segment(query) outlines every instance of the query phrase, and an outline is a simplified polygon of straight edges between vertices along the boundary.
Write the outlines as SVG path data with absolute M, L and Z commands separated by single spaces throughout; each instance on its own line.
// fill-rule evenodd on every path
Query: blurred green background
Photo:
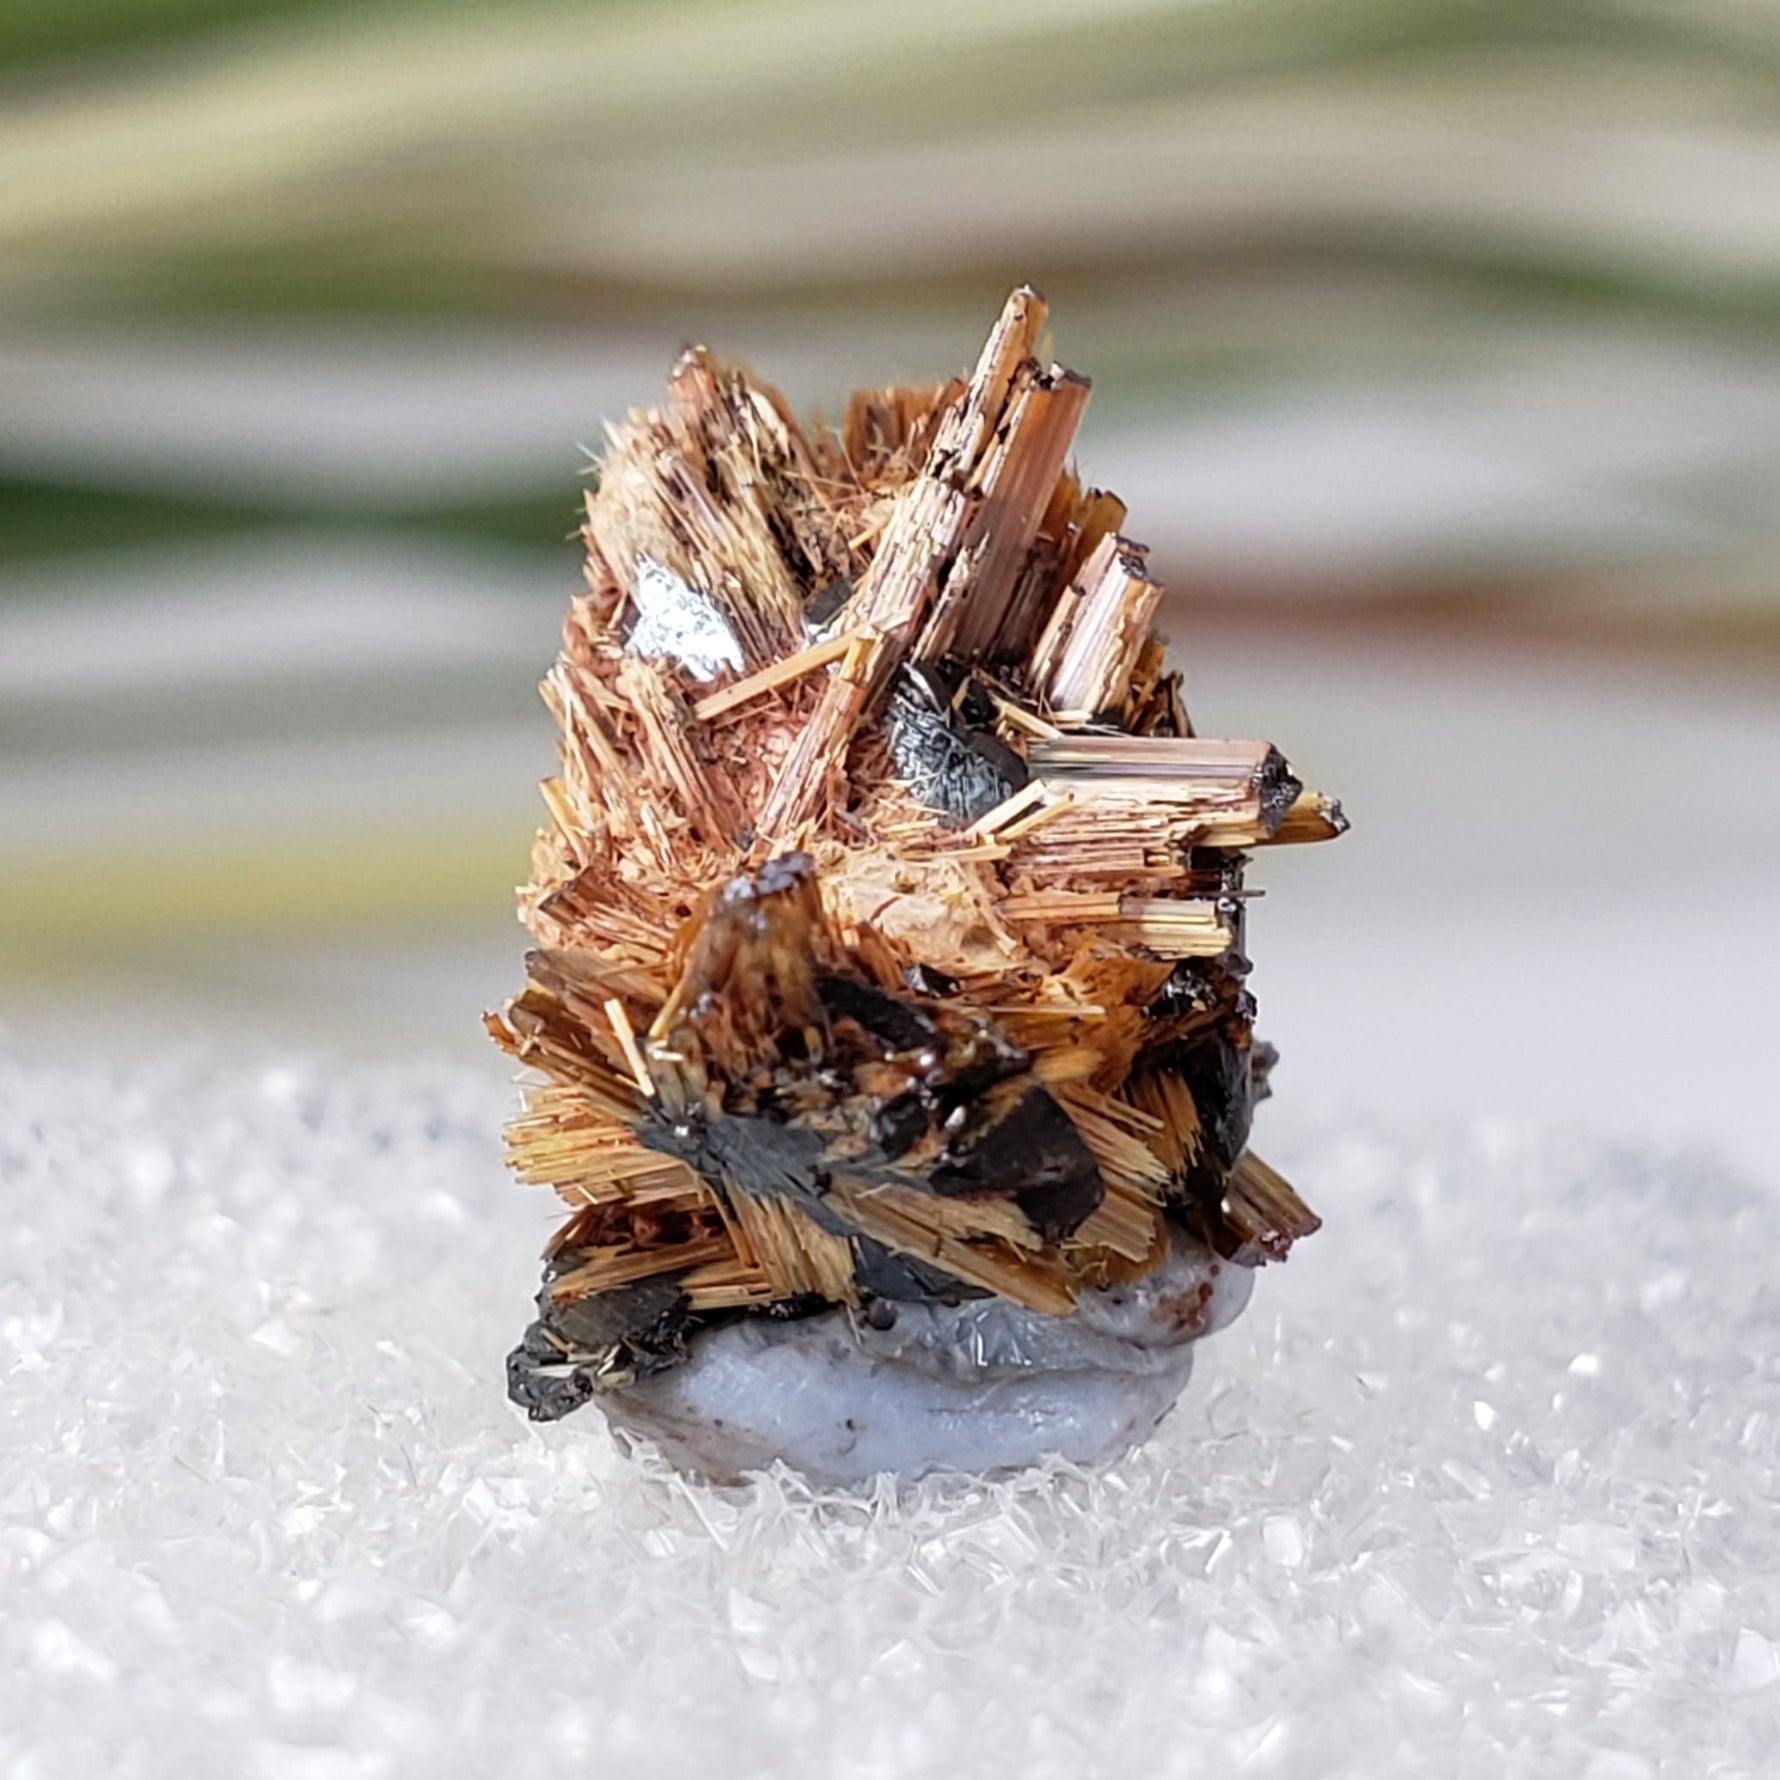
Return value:
M 1780 624 L 1780 7 L 1761 1 L 1282 0 L 473 4 L 447 0 L 8 0 L 0 22 L 0 992 L 8 1043 L 112 1050 L 193 1040 L 478 1054 L 475 1015 L 517 972 L 511 909 L 550 743 L 531 691 L 574 586 L 576 485 L 604 417 L 651 398 L 674 351 L 699 337 L 832 412 L 854 383 L 935 377 L 967 362 L 1008 285 L 1030 279 L 1051 299 L 1058 356 L 1096 380 L 1081 465 L 1125 496 L 1171 587 L 1171 624 L 1205 728 L 1263 730 L 1353 805 L 1358 830 L 1339 850 L 1270 862 L 1254 935 L 1269 1023 L 1304 1080 L 1344 1100 L 1527 1110 L 1724 1137 L 1766 1162 L 1780 841 L 1774 696 Z M 1712 1060 L 1679 1085 L 1664 1027 L 1682 982 L 1711 977 Z

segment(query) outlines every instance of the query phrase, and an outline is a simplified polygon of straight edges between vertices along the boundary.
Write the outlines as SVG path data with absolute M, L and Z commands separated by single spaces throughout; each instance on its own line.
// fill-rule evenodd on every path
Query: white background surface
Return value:
M 1505 1121 L 1461 1131 L 1282 1118 L 1275 1152 L 1330 1220 L 1207 1349 L 1187 1398 L 1149 1447 L 1107 1470 L 815 1496 L 786 1476 L 719 1493 L 619 1453 L 590 1412 L 534 1430 L 503 1403 L 500 1358 L 521 1329 L 546 1212 L 503 1181 L 495 1135 L 506 1092 L 463 1070 L 293 1067 L 52 1071 L 0 1061 L 0 1181 L 16 1221 L 0 1286 L 0 1767 L 24 1780 L 175 1775 L 203 1780 L 414 1780 L 563 1771 L 646 1776 L 1000 1776 L 1458 1780 L 1767 1780 L 1780 1739 L 1780 1323 L 1772 1279 L 1777 1207 L 1694 1158 L 1534 1139 Z

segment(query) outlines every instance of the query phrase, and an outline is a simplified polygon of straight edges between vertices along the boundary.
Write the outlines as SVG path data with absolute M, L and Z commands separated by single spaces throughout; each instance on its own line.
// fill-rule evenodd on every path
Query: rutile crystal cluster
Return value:
M 1083 485 L 1066 463 L 1089 383 L 1037 356 L 1045 305 L 1027 288 L 1009 299 L 969 380 L 855 393 L 838 428 L 800 427 L 777 392 L 694 348 L 673 368 L 667 402 L 613 427 L 586 517 L 587 580 L 543 689 L 562 736 L 521 914 L 536 941 L 524 990 L 489 1026 L 496 1043 L 538 1074 L 507 1137 L 513 1166 L 571 1208 L 549 1247 L 538 1318 L 508 1363 L 511 1395 L 539 1420 L 600 1396 L 650 1426 L 648 1389 L 741 1323 L 758 1358 L 790 1323 L 821 1323 L 825 1347 L 799 1350 L 826 1375 L 896 1324 L 1001 1306 L 1008 1366 L 1043 1372 L 1044 1324 L 1151 1298 L 1178 1339 L 1203 1331 L 1218 1272 L 1282 1257 L 1318 1220 L 1247 1143 L 1272 1051 L 1253 1040 L 1243 952 L 1244 871 L 1251 848 L 1332 838 L 1345 826 L 1337 804 L 1301 785 L 1270 744 L 1197 737 L 1153 626 L 1161 590 L 1115 496 Z M 687 1398 L 665 1418 L 682 1449 L 716 1469 L 775 1456 L 775 1409 L 762 1410 L 753 1445 L 722 1459 L 686 1431 L 711 1403 Z

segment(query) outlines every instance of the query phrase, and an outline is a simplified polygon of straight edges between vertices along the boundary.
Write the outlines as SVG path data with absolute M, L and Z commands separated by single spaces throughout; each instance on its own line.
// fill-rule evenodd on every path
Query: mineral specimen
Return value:
M 543 690 L 562 737 L 520 912 L 536 941 L 524 990 L 488 1027 L 499 1045 L 538 1074 L 507 1137 L 514 1167 L 572 1208 L 549 1246 L 538 1318 L 508 1362 L 510 1395 L 538 1420 L 594 1400 L 692 1465 L 721 1477 L 781 1456 L 822 1480 L 1103 1455 L 1147 1434 L 1180 1390 L 1196 1338 L 1240 1310 L 1253 1266 L 1284 1254 L 1319 1221 L 1247 1143 L 1272 1050 L 1254 1042 L 1243 952 L 1244 871 L 1251 848 L 1337 836 L 1340 807 L 1302 786 L 1270 744 L 1197 737 L 1153 626 L 1161 590 L 1115 496 L 1082 485 L 1066 463 L 1089 384 L 1036 356 L 1045 306 L 1026 288 L 1010 297 L 969 380 L 856 393 L 838 429 L 800 427 L 777 392 L 694 348 L 673 368 L 667 403 L 616 426 L 586 510 L 587 580 Z

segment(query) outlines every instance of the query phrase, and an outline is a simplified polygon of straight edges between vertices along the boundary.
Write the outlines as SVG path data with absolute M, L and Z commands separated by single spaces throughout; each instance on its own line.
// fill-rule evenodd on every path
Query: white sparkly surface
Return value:
M 0 1061 L 0 1171 L 7 1221 L 0 1322 L 0 1770 L 17 1777 L 168 1775 L 278 1780 L 554 1773 L 693 1775 L 1561 1776 L 1576 1780 L 1780 1773 L 1780 1207 L 1701 1157 L 1626 1153 L 1502 1130 L 1276 1132 L 1271 1148 L 1328 1218 L 1324 1233 L 1262 1279 L 1248 1317 L 1208 1345 L 1188 1400 L 1149 1448 L 1096 1475 L 1061 1468 L 990 1487 L 950 1478 L 911 1491 L 815 1495 L 785 1475 L 715 1492 L 621 1453 L 591 1414 L 533 1430 L 502 1401 L 502 1357 L 523 1324 L 547 1210 L 502 1178 L 494 1134 L 509 1099 L 473 1073 L 195 1066 L 110 1075 Z

